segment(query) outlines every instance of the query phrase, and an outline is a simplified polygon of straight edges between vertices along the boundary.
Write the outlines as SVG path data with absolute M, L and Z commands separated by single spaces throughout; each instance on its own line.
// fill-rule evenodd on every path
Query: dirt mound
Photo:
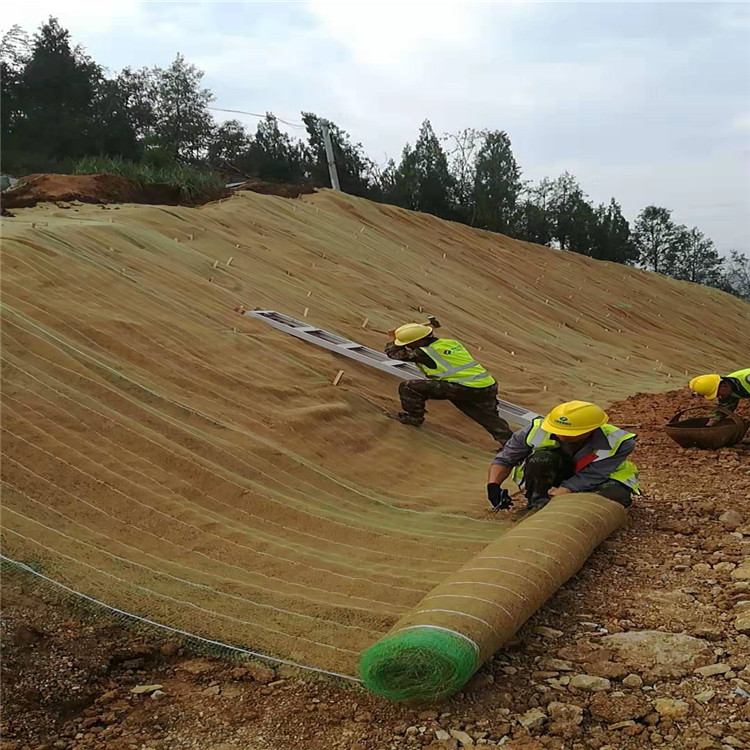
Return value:
M 102 173 L 82 175 L 46 174 L 35 174 L 25 177 L 12 189 L 2 194 L 3 209 L 9 209 L 35 206 L 38 202 L 75 202 L 100 204 L 119 203 L 147 203 L 171 205 L 178 205 L 181 201 L 181 191 L 178 185 L 157 184 L 144 186 L 139 186 L 122 176 Z
M 312 184 L 306 183 L 278 183 L 265 181 L 257 179 L 253 179 L 245 182 L 234 189 L 239 190 L 245 190 L 268 195 L 273 195 L 286 198 L 296 198 L 304 194 L 312 194 L 316 192 L 316 188 Z

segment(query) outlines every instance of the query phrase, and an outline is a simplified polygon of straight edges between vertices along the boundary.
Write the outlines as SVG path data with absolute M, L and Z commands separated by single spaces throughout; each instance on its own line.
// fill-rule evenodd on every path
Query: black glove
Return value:
M 487 485 L 487 493 L 489 501 L 493 507 L 493 512 L 510 508 L 513 505 L 511 496 L 507 489 L 502 488 L 499 484 L 493 483 Z

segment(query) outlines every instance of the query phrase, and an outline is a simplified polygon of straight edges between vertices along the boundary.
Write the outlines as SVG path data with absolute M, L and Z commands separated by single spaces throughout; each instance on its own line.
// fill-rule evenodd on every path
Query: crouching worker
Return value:
M 744 368 L 723 377 L 716 373 L 703 375 L 692 378 L 689 383 L 690 389 L 697 395 L 703 396 L 707 400 L 718 399 L 717 406 L 735 412 L 741 399 L 750 399 L 750 368 Z M 706 426 L 713 426 L 719 423 L 724 417 L 723 412 L 716 410 Z
M 456 340 L 436 337 L 432 330 L 439 325 L 433 318 L 433 325 L 414 323 L 404 325 L 393 332 L 394 340 L 385 347 L 385 353 L 389 358 L 413 363 L 422 371 L 427 379 L 403 381 L 398 388 L 402 409 L 396 416 L 401 423 L 414 426 L 421 426 L 425 419 L 426 401 L 433 399 L 448 400 L 467 416 L 482 426 L 501 446 L 511 436 L 512 432 L 507 422 L 499 416 L 497 398 L 498 385 L 493 376 Z
M 545 418 L 537 417 L 529 427 L 517 431 L 497 454 L 489 469 L 487 490 L 489 500 L 495 511 L 508 508 L 512 505 L 510 494 L 499 485 L 510 476 L 525 492 L 528 510 L 542 508 L 553 498 L 567 493 L 590 492 L 602 495 L 627 507 L 632 504 L 632 494 L 640 494 L 637 466 L 627 459 L 635 447 L 636 435 L 607 423 L 608 416 L 600 407 L 588 402 L 572 401 L 557 405 Z

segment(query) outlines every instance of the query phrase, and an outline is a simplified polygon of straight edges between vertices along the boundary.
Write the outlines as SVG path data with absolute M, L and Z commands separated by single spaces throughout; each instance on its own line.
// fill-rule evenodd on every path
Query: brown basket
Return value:
M 706 426 L 711 416 L 696 417 L 680 420 L 681 416 L 686 412 L 698 409 L 707 409 L 706 405 L 701 405 L 682 410 L 673 416 L 665 427 L 667 435 L 684 448 L 697 448 L 713 450 L 728 446 L 740 441 L 746 433 L 748 426 L 744 419 L 725 409 L 721 408 L 716 409 L 725 417 L 720 423 L 710 427 Z

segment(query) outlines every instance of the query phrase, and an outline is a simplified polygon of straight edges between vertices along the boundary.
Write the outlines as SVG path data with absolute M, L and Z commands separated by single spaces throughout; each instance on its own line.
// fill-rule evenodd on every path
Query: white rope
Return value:
M 361 684 L 360 678 L 319 668 L 233 646 L 222 642 L 210 639 L 145 618 L 114 607 L 69 587 L 62 583 L 48 577 L 21 562 L 8 557 L 0 552 L 0 559 L 72 594 L 113 612 L 164 630 L 182 635 L 198 641 L 255 657 L 261 659 L 305 670 L 349 680 Z

